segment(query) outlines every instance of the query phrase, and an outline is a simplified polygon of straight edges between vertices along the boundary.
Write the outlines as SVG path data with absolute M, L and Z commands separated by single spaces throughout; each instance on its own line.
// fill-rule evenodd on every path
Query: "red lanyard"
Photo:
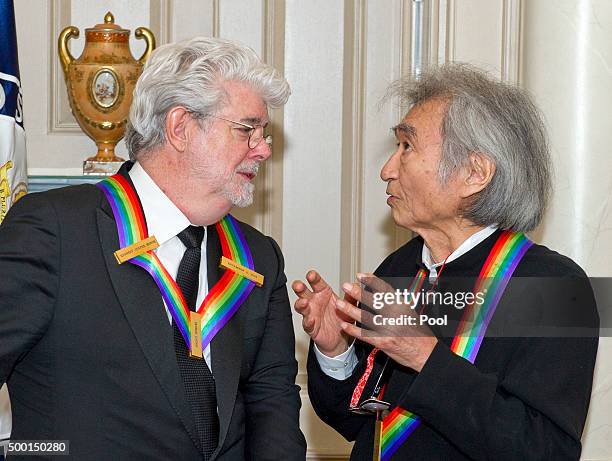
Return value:
M 350 408 L 357 408 L 367 382 L 373 370 L 374 360 L 376 355 L 379 351 L 379 348 L 374 348 L 368 356 L 366 363 L 366 369 L 357 384 L 354 390 L 350 403 Z M 450 253 L 444 260 L 439 270 L 432 286 L 427 293 L 429 293 L 434 290 L 450 255 Z M 375 397 L 378 399 L 382 399 L 386 386 L 387 385 L 383 385 L 378 396 Z M 423 305 L 419 311 L 419 315 L 423 313 L 425 306 Z M 382 376 L 388 363 L 388 358 L 381 374 Z M 418 273 L 415 279 L 419 277 Z

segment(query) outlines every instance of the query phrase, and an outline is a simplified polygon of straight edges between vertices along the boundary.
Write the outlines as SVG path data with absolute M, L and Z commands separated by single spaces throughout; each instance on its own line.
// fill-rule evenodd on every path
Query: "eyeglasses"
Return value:
M 260 125 L 251 125 L 217 116 L 211 114 L 211 117 L 226 121 L 240 126 L 237 127 L 230 127 L 230 130 L 235 140 L 240 141 L 247 141 L 249 149 L 253 149 L 259 145 L 263 139 L 268 146 L 272 145 L 272 135 L 264 135 L 264 126 Z

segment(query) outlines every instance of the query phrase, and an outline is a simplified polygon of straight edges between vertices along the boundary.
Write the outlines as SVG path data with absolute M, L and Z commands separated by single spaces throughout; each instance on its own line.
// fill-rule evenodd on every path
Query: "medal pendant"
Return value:
M 390 403 L 375 398 L 371 398 L 364 401 L 359 407 L 362 410 L 372 413 L 378 414 L 383 412 L 389 410 L 390 406 Z
M 202 344 L 202 317 L 198 312 L 190 311 L 189 325 L 190 333 L 190 349 L 189 356 L 192 358 L 203 359 Z
M 375 422 L 374 442 L 373 451 L 373 461 L 381 461 L 382 434 L 382 419 L 378 418 L 380 413 L 377 413 L 377 418 Z

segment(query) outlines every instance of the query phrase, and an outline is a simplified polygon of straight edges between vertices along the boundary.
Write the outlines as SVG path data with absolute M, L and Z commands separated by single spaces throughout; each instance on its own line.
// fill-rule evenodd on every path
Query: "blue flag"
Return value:
M 13 0 L 0 0 L 0 224 L 4 218 L 10 206 L 27 192 L 27 179 L 25 133 L 23 124 L 22 93 L 18 64 L 17 43 Z M 0 389 L 0 440 L 8 438 L 11 430 L 11 418 L 10 405 L 6 385 Z M 3 447 L 0 442 L 0 459 L 3 458 Z
M 27 192 L 27 178 L 25 133 L 23 124 L 22 93 L 18 63 L 17 43 L 13 0 L 0 0 L 0 224 L 4 218 L 10 206 Z M 0 409 L 2 405 L 0 401 Z

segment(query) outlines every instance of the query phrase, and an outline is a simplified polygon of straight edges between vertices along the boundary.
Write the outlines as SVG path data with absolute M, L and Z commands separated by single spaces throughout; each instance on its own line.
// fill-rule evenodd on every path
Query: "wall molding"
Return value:
M 440 31 L 444 32 L 443 39 L 440 44 L 444 44 L 444 49 L 440 56 L 444 56 L 444 62 L 455 61 L 455 51 L 456 15 L 457 9 L 455 0 L 440 0 L 440 5 L 439 9 L 440 17 Z
M 308 449 L 307 452 L 306 459 L 310 461 L 310 460 L 315 461 L 321 460 L 330 461 L 345 461 L 349 459 L 349 455 L 342 456 L 337 454 L 333 454 L 322 452 L 318 450 L 312 450 Z
M 71 20 L 70 10 L 71 8 L 71 0 L 53 0 L 48 4 L 50 24 L 49 30 L 50 34 L 49 41 L 50 86 L 48 110 L 48 132 L 51 134 L 65 134 L 69 133 L 77 135 L 84 135 L 71 113 L 67 96 L 67 91 L 64 80 L 63 72 L 59 60 L 57 49 L 57 41 L 59 34 L 62 29 L 70 24 Z M 79 39 L 83 39 L 84 31 L 81 31 Z
M 514 83 L 519 83 L 520 78 L 521 56 L 522 14 L 522 0 L 503 0 L 502 15 L 501 60 L 500 66 L 501 70 L 501 79 L 507 82 Z
M 307 372 L 305 371 L 299 371 L 296 377 L 296 384 L 305 389 L 307 385 Z
M 363 200 L 364 158 L 363 146 L 364 142 L 364 122 L 366 78 L 367 26 L 366 20 L 368 2 L 364 0 L 358 0 L 345 3 L 344 18 L 344 64 L 342 142 L 342 171 L 347 172 L 342 176 L 341 189 L 342 202 L 340 227 L 341 229 L 340 280 L 354 280 L 355 273 L 361 269 L 363 229 L 363 218 L 362 214 Z
M 42 192 L 47 190 L 74 185 L 87 184 L 95 184 L 105 177 L 80 176 L 78 175 L 72 176 L 67 175 L 65 176 L 52 176 L 28 175 L 28 193 Z
M 212 9 L 213 13 L 212 18 L 212 33 L 213 37 L 220 37 L 220 7 L 219 0 L 213 0 L 212 5 Z
M 172 24 L 172 4 L 173 0 L 150 0 L 150 22 L 149 26 L 152 31 L 157 31 L 156 36 L 156 42 L 157 46 L 170 42 L 173 35 Z

